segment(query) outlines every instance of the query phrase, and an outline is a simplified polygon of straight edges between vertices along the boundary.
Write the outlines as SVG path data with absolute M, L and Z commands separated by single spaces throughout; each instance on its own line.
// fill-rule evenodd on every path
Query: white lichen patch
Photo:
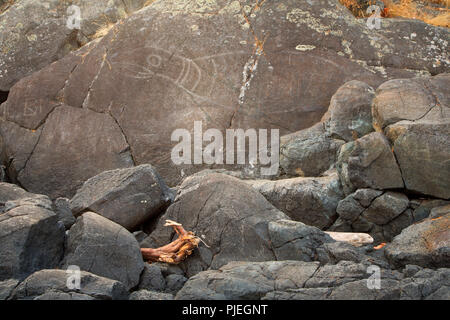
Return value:
M 310 51 L 316 48 L 314 45 L 304 45 L 300 44 L 295 47 L 296 50 L 305 52 L 306 51 Z
M 286 18 L 289 22 L 297 24 L 304 24 L 310 29 L 323 34 L 328 35 L 342 36 L 343 32 L 340 30 L 333 30 L 330 26 L 322 24 L 322 22 L 317 18 L 312 16 L 310 12 L 302 10 L 298 8 L 294 8 L 289 12 L 287 13 Z

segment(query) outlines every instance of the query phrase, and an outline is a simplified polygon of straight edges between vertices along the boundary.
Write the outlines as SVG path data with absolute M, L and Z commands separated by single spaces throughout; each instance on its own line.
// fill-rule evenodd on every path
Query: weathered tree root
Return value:
M 178 238 L 172 242 L 162 247 L 153 249 L 154 248 L 141 248 L 141 252 L 144 260 L 151 262 L 163 262 L 171 264 L 177 264 L 181 262 L 188 257 L 199 244 L 201 240 L 192 232 L 188 232 L 184 229 L 182 225 L 174 221 L 166 220 L 165 226 L 171 226 L 178 235 Z

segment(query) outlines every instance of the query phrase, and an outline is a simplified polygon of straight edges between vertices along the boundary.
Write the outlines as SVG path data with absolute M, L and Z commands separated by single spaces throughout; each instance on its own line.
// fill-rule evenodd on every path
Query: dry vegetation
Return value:
M 381 0 L 384 4 L 385 7 L 381 15 L 386 18 L 404 18 L 421 20 L 429 24 L 444 27 L 450 27 L 450 0 Z M 345 0 L 338 0 L 344 5 L 351 10 L 356 17 L 367 17 L 366 8 L 367 10 L 367 4 L 376 4 L 375 0 L 371 1 Z M 366 3 L 365 7 L 362 3 Z

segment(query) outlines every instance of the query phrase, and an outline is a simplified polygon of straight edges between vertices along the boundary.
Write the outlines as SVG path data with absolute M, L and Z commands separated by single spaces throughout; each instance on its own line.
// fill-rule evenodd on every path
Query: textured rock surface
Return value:
M 345 193 L 349 194 L 359 188 L 387 189 L 392 188 L 403 188 L 402 176 L 388 141 L 381 133 L 375 132 L 367 135 L 355 141 L 347 143 L 341 148 L 338 159 L 337 167 Z
M 419 265 L 425 267 L 448 267 L 450 263 L 450 215 L 448 214 L 438 218 L 430 218 L 404 229 L 400 235 L 396 236 L 392 242 L 386 246 L 386 257 L 396 266 L 403 266 L 409 264 Z
M 22 143 L 14 146 L 17 133 L 1 130 L 11 162 L 8 171 L 31 191 L 45 193 L 55 198 L 60 196 L 71 197 L 82 182 L 103 171 L 137 164 L 152 163 L 171 186 L 179 182 L 183 172 L 187 174 L 199 168 L 190 165 L 174 166 L 168 156 L 174 144 L 170 138 L 175 129 L 184 128 L 192 132 L 194 120 L 203 120 L 203 128 L 281 128 L 282 136 L 309 127 L 318 121 L 326 110 L 332 96 L 339 87 L 350 80 L 360 80 L 374 87 L 392 78 L 409 78 L 419 74 L 438 73 L 448 69 L 445 40 L 429 45 L 433 38 L 444 39 L 448 34 L 447 30 L 427 25 L 419 21 L 384 19 L 382 30 L 369 30 L 364 21 L 355 19 L 349 11 L 336 0 L 326 0 L 311 3 L 286 0 L 265 3 L 256 9 L 254 1 L 242 1 L 243 10 L 237 1 L 202 1 L 170 0 L 156 2 L 116 25 L 99 41 L 94 41 L 17 83 L 11 90 L 8 100 L 3 107 L 3 118 L 10 124 L 18 124 Z M 80 126 L 84 113 L 92 120 Z M 69 107 L 55 107 L 62 102 Z M 416 41 L 409 38 L 414 32 Z
M 124 285 L 118 281 L 109 279 L 95 275 L 91 273 L 82 271 L 80 273 L 80 289 L 69 289 L 67 285 L 68 275 L 65 270 L 54 270 L 49 269 L 35 272 L 18 285 L 12 294 L 12 300 L 29 300 L 33 299 L 42 300 L 42 299 L 49 300 L 90 300 L 94 299 L 105 300 L 123 300 L 128 298 L 128 292 Z
M 60 221 L 62 221 L 67 231 L 74 224 L 76 220 L 76 219 L 72 213 L 72 212 L 70 208 L 70 203 L 69 199 L 65 198 L 59 198 L 54 201 L 54 210 L 58 217 Z
M 405 124 L 401 123 L 391 126 L 391 130 L 401 127 L 393 144 L 393 149 L 401 169 L 406 188 L 423 194 L 445 199 L 450 199 L 450 164 L 448 160 L 450 157 L 450 117 L 436 121 L 426 120 L 422 120 L 418 122 Z
M 145 290 L 140 290 L 134 292 L 130 294 L 129 300 L 173 300 L 173 297 L 174 298 L 172 294 L 158 292 Z
M 326 243 L 335 242 L 330 236 L 318 229 L 299 222 L 287 220 L 279 220 L 281 221 L 269 222 L 269 233 L 274 252 L 277 260 L 288 260 L 311 261 L 318 260 L 319 253 L 317 251 L 319 247 Z
M 0 22 L 0 68 L 2 72 L 0 76 L 0 90 L 6 91 L 20 79 L 37 71 L 62 57 L 69 52 L 77 49 L 89 41 L 98 37 L 120 19 L 125 17 L 130 13 L 144 6 L 145 0 L 127 0 L 123 1 L 115 0 L 111 1 L 105 0 L 90 1 L 86 0 L 79 0 L 68 2 L 56 0 L 16 0 L 2 15 Z M 75 26 L 74 21 L 69 19 L 77 12 L 68 10 L 71 5 L 77 5 L 80 10 L 80 24 L 79 28 Z
M 130 230 L 134 229 L 149 219 L 156 216 L 164 210 L 170 203 L 173 196 L 171 192 L 157 172 L 151 165 L 142 165 L 137 167 L 113 170 L 104 172 L 86 181 L 71 200 L 70 204 L 73 214 L 77 216 L 85 211 L 92 211 L 97 213 L 112 221 L 117 223 Z
M 58 218 L 55 213 L 41 206 L 42 202 L 40 198 L 25 198 L 12 201 L 17 201 L 12 205 L 8 205 L 12 202 L 7 202 L 0 216 L 0 253 L 1 257 L 0 264 L 0 281 L 11 278 L 22 279 L 35 271 L 45 268 L 52 268 L 57 266 L 62 257 L 64 244 L 64 226 L 58 223 Z M 11 188 L 11 186 L 6 184 L 1 184 L 0 188 L 1 200 L 12 199 L 20 194 L 23 195 L 27 193 L 19 188 Z M 6 189 L 14 194 L 13 195 L 2 192 Z M 16 203 L 21 200 L 23 203 Z
M 315 262 L 277 261 L 270 261 L 266 262 L 235 262 L 228 264 L 217 271 L 213 270 L 202 272 L 191 278 L 175 297 L 180 300 L 195 299 L 235 299 L 242 300 L 246 299 L 295 300 L 326 299 L 331 300 L 337 299 L 366 300 L 407 299 L 444 299 L 448 297 L 450 269 L 443 269 L 433 270 L 412 266 L 402 273 L 383 268 L 379 268 L 381 279 L 379 289 L 370 289 L 369 285 L 374 285 L 370 278 L 373 273 L 369 268 L 370 264 L 344 261 L 334 265 L 321 266 Z
M 140 246 L 159 247 L 172 241 L 174 234 L 173 229 L 163 226 L 166 219 L 174 220 L 182 224 L 186 230 L 192 231 L 206 242 L 210 248 L 200 243 L 199 248 L 185 261 L 181 265 L 189 276 L 211 267 L 217 268 L 233 260 L 261 261 L 275 259 L 269 236 L 268 226 L 269 222 L 289 218 L 273 206 L 257 191 L 238 179 L 222 174 L 212 173 L 200 174 L 186 178 L 179 189 L 175 201 L 161 218 L 155 230 Z
M 336 209 L 338 202 L 344 197 L 337 174 L 334 172 L 328 176 L 316 178 L 304 178 L 302 177 L 272 181 L 264 180 L 245 181 L 262 194 L 263 194 L 270 203 L 294 220 L 323 229 L 332 225 L 337 218 Z
M 348 142 L 361 137 L 373 131 L 371 106 L 374 96 L 374 90 L 370 86 L 363 82 L 359 81 L 351 81 L 346 83 L 338 89 L 331 99 L 328 111 L 329 115 L 329 131 L 332 137 L 343 140 Z
M 166 281 L 163 275 L 159 266 L 155 264 L 150 264 L 146 263 L 143 271 L 141 275 L 138 288 L 139 290 L 156 291 L 163 291 L 166 287 Z
M 126 140 L 113 118 L 107 114 L 101 114 L 89 110 L 60 105 L 48 117 L 41 134 L 38 142 L 28 160 L 26 166 L 18 175 L 18 179 L 27 190 L 34 192 L 41 192 L 47 194 L 52 198 L 63 196 L 72 196 L 85 180 L 107 169 L 132 166 L 133 163 Z M 73 122 L 73 126 L 68 132 L 68 125 Z M 92 162 L 93 157 L 97 160 Z M 85 144 L 89 140 L 89 144 Z
M 19 281 L 14 279 L 8 279 L 10 280 L 0 281 L 0 300 L 6 300 L 11 294 L 14 289 L 19 283 Z
M 136 286 L 139 282 L 139 278 L 144 266 L 139 246 L 133 235 L 119 225 L 97 214 L 91 212 L 87 212 L 79 217 L 68 233 L 67 246 L 62 264 L 62 268 L 66 268 L 71 265 L 79 266 L 82 270 L 93 273 L 97 275 L 120 281 L 128 289 Z
M 450 94 L 449 90 L 450 84 L 450 73 L 437 75 L 433 77 L 412 79 L 397 79 L 388 81 L 379 86 L 376 92 L 376 96 L 373 103 L 373 111 L 374 119 L 378 126 L 382 128 L 403 120 L 409 120 L 413 121 L 420 120 L 437 120 L 450 119 Z
M 309 128 L 286 136 L 281 137 L 280 156 L 280 166 L 286 174 L 296 176 L 307 176 L 305 177 L 319 176 L 330 168 L 337 161 L 337 154 L 341 145 L 344 144 L 344 141 L 330 138 L 323 123 L 319 123 Z

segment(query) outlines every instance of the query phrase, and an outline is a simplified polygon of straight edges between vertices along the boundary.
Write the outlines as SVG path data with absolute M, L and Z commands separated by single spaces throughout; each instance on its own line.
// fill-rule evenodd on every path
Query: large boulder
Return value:
M 359 188 L 385 189 L 400 188 L 404 186 L 401 173 L 388 141 L 382 133 L 375 132 L 367 135 L 355 141 L 350 142 L 342 146 L 338 158 L 337 167 L 344 191 L 347 195 Z
M 149 219 L 156 216 L 170 204 L 173 196 L 170 190 L 154 168 L 149 164 L 130 168 L 118 169 L 104 172 L 86 181 L 71 200 L 70 205 L 73 214 L 77 216 L 86 211 L 93 211 L 119 224 L 129 230 L 134 229 Z
M 379 86 L 376 91 L 376 96 L 373 102 L 373 111 L 374 120 L 379 128 L 384 128 L 387 126 L 403 120 L 408 120 L 412 121 L 421 120 L 441 120 L 450 118 L 450 93 L 449 89 L 450 85 L 450 74 L 446 73 L 431 77 L 427 77 L 411 79 L 397 79 L 388 81 Z
M 304 176 L 308 177 L 319 176 L 330 168 L 336 162 L 339 149 L 345 142 L 341 140 L 331 138 L 325 128 L 325 124 L 321 122 L 311 127 L 289 135 L 281 137 L 280 154 L 280 166 L 283 170 L 285 174 L 293 176 Z
M 264 195 L 269 202 L 292 219 L 321 229 L 325 229 L 331 226 L 337 218 L 336 209 L 338 202 L 344 198 L 338 175 L 334 172 L 327 176 L 315 178 L 304 178 L 302 177 L 272 181 L 266 180 L 249 180 L 245 182 L 249 184 Z
M 136 286 L 139 282 L 140 275 L 144 267 L 144 264 L 140 250 L 139 245 L 132 234 L 119 225 L 99 215 L 92 212 L 87 212 L 78 218 L 76 222 L 69 231 L 64 258 L 61 264 L 62 268 L 65 269 L 73 265 L 78 266 L 81 270 L 93 273 L 100 276 L 120 281 L 128 290 Z
M 342 231 L 367 232 L 374 238 L 375 242 L 386 241 L 391 241 L 393 237 L 397 235 L 405 228 L 413 224 L 416 220 L 411 209 L 411 204 L 408 198 L 405 194 L 390 191 L 384 192 L 379 190 L 369 189 L 359 189 L 339 202 L 336 211 L 339 216 L 335 223 L 329 230 Z
M 450 163 L 448 160 L 450 157 L 450 117 L 437 120 L 422 120 L 415 122 L 410 122 L 402 121 L 388 127 L 386 130 L 393 142 L 393 149 L 402 173 L 405 186 L 408 190 L 439 198 L 450 199 Z
M 436 218 L 430 218 L 410 226 L 405 229 L 386 246 L 386 255 L 390 262 L 396 266 L 404 266 L 408 264 L 413 264 L 425 267 L 448 267 L 450 264 L 450 213 L 444 216 Z
M 209 268 L 218 268 L 227 263 L 234 260 L 261 261 L 275 259 L 269 231 L 269 222 L 289 218 L 273 206 L 257 191 L 245 183 L 233 177 L 216 173 L 199 174 L 186 178 L 180 187 L 175 201 L 161 218 L 154 232 L 140 246 L 159 247 L 165 245 L 172 241 L 174 237 L 173 229 L 163 226 L 167 218 L 182 224 L 186 230 L 192 231 L 204 240 L 209 247 L 201 244 L 188 259 L 181 264 L 187 275 L 189 276 Z
M 10 5 L 5 7 L 2 13 L 2 3 L 0 2 L 0 51 L 0 90 L 7 91 L 19 80 L 61 58 L 69 52 L 77 49 L 88 42 L 103 35 L 113 24 L 143 6 L 146 0 L 131 0 L 119 1 L 99 0 L 95 1 L 79 0 L 63 3 L 58 0 L 45 0 L 41 1 L 29 0 L 16 0 Z M 78 13 L 76 9 L 68 8 L 75 4 L 79 9 L 80 19 L 78 27 L 75 18 Z
M 361 137 L 373 131 L 372 120 L 372 114 L 371 107 L 374 96 L 374 90 L 370 86 L 363 82 L 359 81 L 351 81 L 346 83 L 338 89 L 331 99 L 328 111 L 329 115 L 328 129 L 331 136 L 338 139 L 344 140 L 348 142 Z
M 94 41 L 24 79 L 11 88 L 8 100 L 3 105 L 3 117 L 7 122 L 19 125 L 23 143 L 16 145 L 17 133 L 2 130 L 9 158 L 9 172 L 29 189 L 50 195 L 70 197 L 83 181 L 105 170 L 130 166 L 134 160 L 135 164 L 152 163 L 171 187 L 181 181 L 184 172 L 201 170 L 202 166 L 175 166 L 168 156 L 175 144 L 170 138 L 174 130 L 182 128 L 192 133 L 195 121 L 203 121 L 204 129 L 248 128 L 279 129 L 282 136 L 306 128 L 320 120 L 336 90 L 349 80 L 360 80 L 375 88 L 388 79 L 407 78 L 428 72 L 439 73 L 448 69 L 445 44 L 440 42 L 430 46 L 430 39 L 446 37 L 449 31 L 417 21 L 383 19 L 381 30 L 369 30 L 362 19 L 358 20 L 336 0 L 301 2 L 291 0 L 267 1 L 258 7 L 254 1 L 202 1 L 167 0 L 155 2 L 116 25 L 100 40 Z M 84 124 L 77 114 L 91 119 Z M 71 107 L 54 107 L 62 102 Z M 38 146 L 30 148 L 40 135 Z M 413 33 L 417 36 L 413 42 L 410 37 Z M 8 28 L 17 24 L 8 22 Z M 18 161 L 31 157 L 29 161 Z
M 195 276 L 191 277 L 182 289 L 176 294 L 176 299 L 181 300 L 239 300 L 243 299 L 252 300 L 259 300 L 268 293 L 276 289 L 285 290 L 302 287 L 314 274 L 319 269 L 319 262 L 279 261 L 270 261 L 268 262 L 232 262 L 217 270 L 204 271 Z
M 125 286 L 118 281 L 105 278 L 82 270 L 79 274 L 80 278 L 79 280 L 80 288 L 75 287 L 71 288 L 68 284 L 74 285 L 77 281 L 69 282 L 71 276 L 75 277 L 76 275 L 68 274 L 66 270 L 48 269 L 35 272 L 18 285 L 11 294 L 11 300 L 105 300 L 124 300 L 128 299 L 128 292 Z
M 30 197 L 29 193 L 17 187 L 4 183 L 0 184 L 0 202 L 5 205 L 0 213 L 0 252 L 2 258 L 0 261 L 0 281 L 8 278 L 23 279 L 35 271 L 46 268 L 53 268 L 57 266 L 62 258 L 64 246 L 64 227 L 62 223 L 59 223 L 57 215 L 51 209 L 51 203 L 48 198 L 41 196 Z

